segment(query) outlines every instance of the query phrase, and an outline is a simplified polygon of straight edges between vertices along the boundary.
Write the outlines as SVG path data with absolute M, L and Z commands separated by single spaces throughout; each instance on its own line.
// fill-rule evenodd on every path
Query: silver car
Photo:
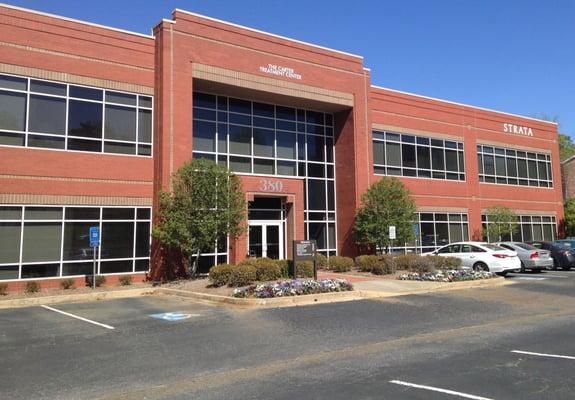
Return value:
M 540 249 L 528 244 L 519 242 L 499 242 L 497 245 L 516 252 L 521 262 L 521 272 L 528 270 L 539 272 L 544 269 L 553 269 L 553 259 L 550 252 L 547 250 Z

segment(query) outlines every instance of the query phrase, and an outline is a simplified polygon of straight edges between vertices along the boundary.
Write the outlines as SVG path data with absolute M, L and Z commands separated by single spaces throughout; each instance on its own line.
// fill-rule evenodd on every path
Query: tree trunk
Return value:
M 194 259 L 192 263 L 191 262 L 190 274 L 192 279 L 195 279 L 196 277 L 197 269 L 199 261 L 200 251 L 199 249 L 198 249 L 194 257 Z

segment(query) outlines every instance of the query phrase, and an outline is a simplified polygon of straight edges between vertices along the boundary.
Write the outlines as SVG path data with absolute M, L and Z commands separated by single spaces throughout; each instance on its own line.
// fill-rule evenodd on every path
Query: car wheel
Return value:
M 565 266 L 561 268 L 565 271 L 568 271 L 572 268 L 569 266 Z
M 473 267 L 472 267 L 474 271 L 489 271 L 489 269 L 487 265 L 485 263 L 481 262 L 478 262 L 474 264 Z
M 519 270 L 520 273 L 525 273 L 526 271 L 525 266 L 522 260 L 521 262 L 521 266 Z M 515 270 L 514 272 L 516 272 Z
M 540 273 L 542 272 L 542 268 L 535 268 L 531 270 L 535 273 Z

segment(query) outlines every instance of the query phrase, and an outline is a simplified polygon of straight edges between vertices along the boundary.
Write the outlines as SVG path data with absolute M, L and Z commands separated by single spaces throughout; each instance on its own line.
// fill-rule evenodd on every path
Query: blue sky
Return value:
M 12 0 L 11 4 L 147 34 L 161 18 L 170 18 L 175 7 L 301 40 L 364 56 L 365 65 L 372 69 L 372 83 L 376 85 L 528 116 L 549 115 L 559 118 L 561 132 L 575 136 L 575 0 L 436 0 L 312 1 L 308 0 L 272 1 L 251 0 L 229 1 L 204 0 L 190 1 L 101 0 L 92 2 L 61 0 Z

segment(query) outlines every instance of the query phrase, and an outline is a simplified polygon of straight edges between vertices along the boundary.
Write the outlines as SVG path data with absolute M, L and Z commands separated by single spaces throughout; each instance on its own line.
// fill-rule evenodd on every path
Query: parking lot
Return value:
M 363 399 L 572 399 L 575 386 L 572 370 L 575 366 L 575 295 L 575 271 L 550 271 L 537 274 L 510 274 L 515 285 L 385 299 L 277 309 L 241 311 L 198 303 L 173 297 L 146 297 L 76 304 L 63 304 L 0 311 L 0 397 L 14 399 L 160 399 L 304 398 Z

